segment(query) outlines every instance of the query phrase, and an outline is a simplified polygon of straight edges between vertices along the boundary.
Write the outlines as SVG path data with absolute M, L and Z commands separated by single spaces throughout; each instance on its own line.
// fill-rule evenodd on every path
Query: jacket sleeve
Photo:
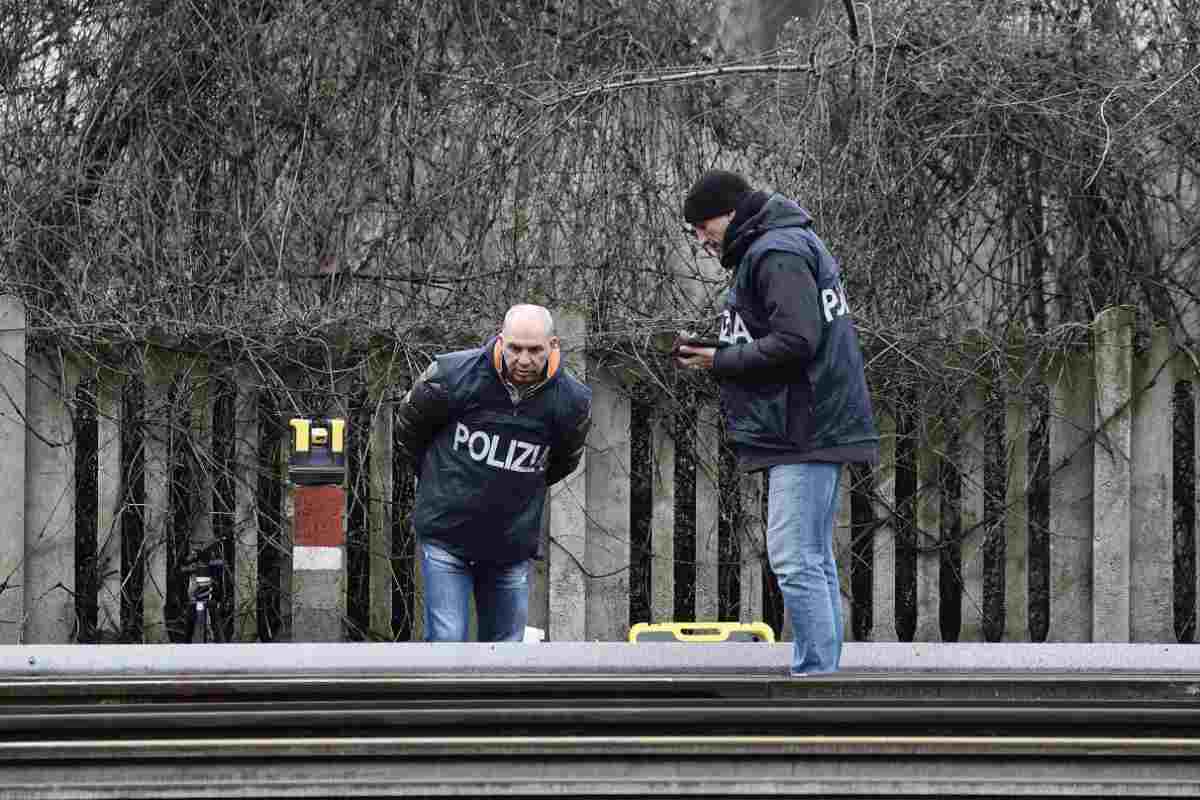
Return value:
M 591 425 L 591 396 L 589 391 L 585 396 L 581 407 L 576 410 L 569 423 L 566 435 L 551 452 L 546 471 L 546 486 L 554 485 L 569 476 L 578 468 L 585 450 L 587 436 Z
M 448 392 L 438 373 L 438 365 L 435 360 L 416 381 L 401 401 L 395 419 L 397 444 L 406 458 L 419 466 L 424 452 L 437 432 L 449 421 L 449 401 Z
M 766 311 L 770 333 L 753 341 L 731 345 L 717 350 L 712 371 L 718 376 L 730 377 L 749 372 L 769 369 L 791 363 L 803 363 L 809 361 L 820 346 L 823 330 L 818 292 L 813 272 L 806 258 L 792 253 L 773 251 L 764 258 L 755 277 L 754 289 Z

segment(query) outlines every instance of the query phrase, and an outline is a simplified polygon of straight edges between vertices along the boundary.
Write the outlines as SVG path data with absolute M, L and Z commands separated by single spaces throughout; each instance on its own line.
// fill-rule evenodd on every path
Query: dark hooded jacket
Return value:
M 552 351 L 545 380 L 534 392 L 515 398 L 503 381 L 504 367 L 498 339 L 492 339 L 482 348 L 440 355 L 402 401 L 396 419 L 398 445 L 420 469 L 412 526 L 420 539 L 430 541 L 465 560 L 508 564 L 536 556 L 538 549 L 547 487 L 570 475 L 579 466 L 590 424 L 591 390 L 560 366 L 558 350 Z
M 721 347 L 716 353 L 713 370 L 720 383 L 723 411 L 729 436 L 734 443 L 741 468 L 748 471 L 780 464 L 815 461 L 844 462 L 877 462 L 879 438 L 864 373 L 863 357 L 836 262 L 812 228 L 812 219 L 804 209 L 782 195 L 761 196 L 743 201 L 724 237 L 722 263 L 734 270 L 722 317 Z

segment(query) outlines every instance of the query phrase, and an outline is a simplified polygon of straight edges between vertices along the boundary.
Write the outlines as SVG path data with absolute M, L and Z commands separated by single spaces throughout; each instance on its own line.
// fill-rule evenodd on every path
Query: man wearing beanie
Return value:
M 843 636 L 840 588 L 832 544 L 842 463 L 877 461 L 879 439 L 864 373 L 863 359 L 837 264 L 813 229 L 810 214 L 783 195 L 754 191 L 743 176 L 713 169 L 697 180 L 683 202 L 683 214 L 703 246 L 733 272 L 723 311 L 720 348 L 680 345 L 676 357 L 681 368 L 711 369 L 720 386 L 724 420 L 742 471 L 767 470 L 769 477 L 767 540 L 769 562 L 792 620 L 794 643 L 792 673 L 798 675 L 838 670 Z

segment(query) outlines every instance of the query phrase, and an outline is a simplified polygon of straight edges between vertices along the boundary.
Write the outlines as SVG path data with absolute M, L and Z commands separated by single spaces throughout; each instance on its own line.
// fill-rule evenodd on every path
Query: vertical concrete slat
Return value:
M 711 403 L 701 404 L 698 412 L 695 445 L 695 551 L 696 555 L 695 584 L 695 617 L 697 621 L 717 621 L 719 616 L 719 515 L 720 415 L 718 405 Z
M 539 548 L 542 558 L 535 560 L 531 567 L 529 594 L 528 626 L 539 629 L 544 632 L 548 630 L 549 608 L 548 582 L 549 578 L 549 567 L 546 555 L 549 550 L 550 501 L 548 492 L 544 499 L 539 536 L 540 541 Z
M 68 358 L 56 359 L 31 353 L 28 357 L 26 465 L 25 569 L 24 592 L 24 643 L 70 643 L 75 629 L 75 440 L 72 413 L 79 372 Z
M 1150 349 L 1134 361 L 1134 391 L 1131 433 L 1132 454 L 1131 477 L 1132 482 L 1130 576 L 1130 638 L 1136 642 L 1175 642 L 1174 621 L 1173 439 L 1174 435 L 1173 399 L 1174 389 L 1170 333 L 1166 327 L 1153 330 Z
M 629 626 L 630 505 L 631 501 L 630 470 L 631 448 L 630 435 L 631 401 L 614 376 L 604 369 L 589 364 L 588 372 L 593 392 L 592 426 L 589 436 L 589 459 L 587 475 L 587 519 L 586 562 L 589 575 L 587 595 L 587 639 L 603 641 L 622 641 L 627 639 Z
M 143 443 L 145 499 L 143 535 L 141 554 L 144 581 L 142 597 L 143 615 L 143 640 L 147 643 L 168 642 L 165 614 L 167 586 L 167 554 L 166 543 L 170 522 L 170 497 L 169 492 L 171 443 L 175 435 L 170 398 L 170 389 L 176 366 L 175 356 L 167 352 L 152 348 L 145 355 L 144 439 Z
M 1092 635 L 1092 609 L 1093 445 L 1091 437 L 1094 426 L 1093 413 L 1095 396 L 1092 358 L 1088 356 L 1068 355 L 1052 361 L 1046 380 L 1051 392 L 1051 416 L 1049 424 L 1050 468 L 1050 518 L 1049 522 L 1050 576 L 1050 620 L 1047 642 L 1089 642 Z
M 392 593 L 391 534 L 393 483 L 393 408 L 388 398 L 388 391 L 394 379 L 395 367 L 395 352 L 389 348 L 374 352 L 369 362 L 368 401 L 372 410 L 368 458 L 369 479 L 368 534 L 369 593 L 369 625 L 372 633 L 392 638 Z
M 121 437 L 123 406 L 123 376 L 112 370 L 101 368 L 97 374 L 97 512 L 98 566 L 99 572 L 98 627 L 108 635 L 114 637 L 122 631 L 121 610 L 122 525 L 121 521 L 123 497 Z
M 259 525 L 257 500 L 258 456 L 260 441 L 258 388 L 256 374 L 248 368 L 238 368 L 234 403 L 235 429 L 234 457 L 238 472 L 235 482 L 235 505 L 234 534 L 235 540 L 234 589 L 235 639 L 239 641 L 254 641 L 258 634 L 257 610 L 259 559 Z
M 764 484 L 762 472 L 750 474 L 741 473 L 739 478 L 741 494 L 742 510 L 740 536 L 740 577 L 739 622 L 746 623 L 763 621 L 763 567 L 766 559 L 765 524 L 762 513 Z
M 304 635 L 295 626 L 296 599 L 294 595 L 295 589 L 295 568 L 294 560 L 297 523 L 295 493 L 297 486 L 286 477 L 286 470 L 292 449 L 291 432 L 285 435 L 286 447 L 281 448 L 281 463 L 279 467 L 283 482 L 283 489 L 281 493 L 281 505 L 280 544 L 283 549 L 280 560 L 278 577 L 280 590 L 279 596 L 280 628 L 277 641 L 289 642 L 298 641 L 296 637 Z
M 190 533 L 190 543 L 193 548 L 204 546 L 212 542 L 215 534 L 212 519 L 214 477 L 212 409 L 208 360 L 203 357 L 196 357 L 188 361 L 184 377 L 190 403 L 190 426 L 189 435 L 194 467 L 197 471 L 193 478 L 193 486 L 196 496 L 193 500 L 195 512 Z
M 843 631 L 843 641 L 853 641 L 853 626 L 851 617 L 853 608 L 852 583 L 852 520 L 851 491 L 852 473 L 849 465 L 843 464 L 841 468 L 837 514 L 833 534 L 833 543 L 835 559 L 839 580 L 839 599 L 842 607 Z
M 292 437 L 289 430 L 283 437 L 280 446 L 274 450 L 275 461 L 270 467 L 273 471 L 274 478 L 280 485 L 278 516 L 280 522 L 275 544 L 278 548 L 277 559 L 277 572 L 279 627 L 274 639 L 283 642 L 291 641 L 293 634 L 293 590 L 295 531 L 293 486 L 286 476 L 292 447 Z M 300 414 L 297 409 L 291 411 L 283 410 L 284 422 L 291 416 Z
M 26 421 L 27 394 L 26 359 L 26 320 L 24 304 L 18 297 L 0 295 L 0 477 L 0 512 L 18 534 L 0 537 L 0 645 L 18 644 L 21 640 L 24 612 L 26 489 L 26 455 L 27 444 Z
M 1006 469 L 1007 473 L 1005 513 L 1005 618 L 1004 641 L 1029 641 L 1029 523 L 1028 507 L 1029 485 L 1028 475 L 1029 457 L 1029 412 L 1026 398 L 1015 390 L 1006 401 Z
M 412 570 L 413 574 L 412 623 L 412 641 L 424 641 L 424 591 L 423 574 L 421 566 L 421 551 L 415 536 L 412 536 L 412 553 L 413 557 Z M 415 474 L 411 479 L 413 483 L 413 498 L 415 496 L 418 479 Z M 549 562 L 550 545 L 548 546 L 545 558 Z M 548 618 L 546 630 L 549 631 L 550 620 Z M 551 521 L 547 520 L 545 525 L 549 526 Z M 549 564 L 547 564 L 547 571 L 549 574 Z M 547 514 L 551 513 L 548 507 Z
M 1093 642 L 1130 642 L 1131 461 L 1132 340 L 1134 313 L 1129 307 L 1114 307 L 1099 313 L 1094 324 L 1094 371 L 1096 384 L 1097 434 L 1094 455 L 1093 494 Z
M 674 433 L 674 416 L 660 414 L 655 416 L 651 433 L 652 473 L 651 544 L 652 551 L 651 568 L 651 622 L 669 622 L 674 620 L 674 550 L 676 486 L 675 478 L 676 456 Z
M 986 539 L 985 518 L 985 454 L 986 430 L 984 389 L 977 385 L 971 385 L 964 394 L 962 419 L 960 467 L 961 493 L 961 560 L 962 582 L 961 615 L 959 642 L 983 642 L 984 543 Z
M 917 569 L 916 590 L 917 617 L 913 641 L 926 642 L 941 641 L 940 598 L 941 490 L 939 476 L 943 440 L 939 423 L 930 420 L 927 428 L 926 439 L 918 451 L 916 469 L 917 473 L 916 524 Z
M 583 641 L 587 639 L 587 607 L 588 585 L 584 568 L 587 556 L 587 517 L 589 482 L 588 477 L 592 468 L 590 447 L 576 472 L 550 489 L 550 545 L 548 551 L 548 602 L 549 614 L 547 638 L 553 641 Z M 581 313 L 566 311 L 555 314 L 555 321 L 562 347 L 562 362 L 579 380 L 588 381 L 586 353 L 587 322 Z M 596 403 L 593 398 L 593 414 Z
M 880 441 L 880 462 L 877 469 L 876 480 L 875 518 L 879 523 L 873 535 L 873 564 L 872 625 L 871 640 L 878 642 L 897 642 L 895 590 L 896 544 L 895 513 L 896 441 L 896 423 L 894 417 L 885 413 L 879 417 Z
M 1200 365 L 1192 362 L 1188 371 L 1192 389 L 1193 405 L 1193 442 L 1194 464 L 1193 468 L 1194 484 L 1193 498 L 1196 503 L 1200 504 Z M 1200 621 L 1200 508 L 1194 515 L 1193 538 L 1195 554 L 1195 560 L 1194 569 L 1196 577 L 1196 605 L 1193 610 L 1194 618 Z M 1200 642 L 1200 634 L 1195 634 L 1195 640 Z

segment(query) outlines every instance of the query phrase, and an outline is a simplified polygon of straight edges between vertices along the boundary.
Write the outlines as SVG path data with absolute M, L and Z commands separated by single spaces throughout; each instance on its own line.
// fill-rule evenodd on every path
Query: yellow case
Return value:
M 655 641 L 712 642 L 745 641 L 774 643 L 775 638 L 771 627 L 763 622 L 744 623 L 728 622 L 683 622 L 679 623 L 637 623 L 630 629 L 629 638 L 630 643 Z

